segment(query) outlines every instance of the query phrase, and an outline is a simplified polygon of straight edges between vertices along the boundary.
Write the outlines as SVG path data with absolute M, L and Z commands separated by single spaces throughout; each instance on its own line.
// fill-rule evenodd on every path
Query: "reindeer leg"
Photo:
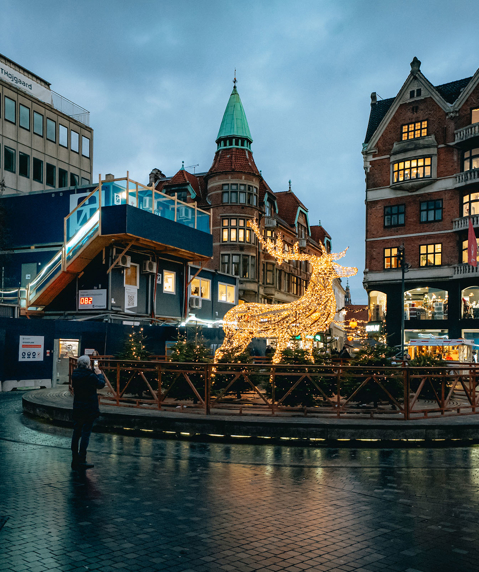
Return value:
M 271 362 L 275 364 L 281 362 L 282 352 L 288 345 L 289 341 L 289 337 L 287 336 L 278 339 L 275 353 Z
M 314 361 L 313 356 L 312 350 L 313 348 L 312 340 L 308 340 L 306 334 L 301 334 L 301 338 L 304 350 L 307 351 L 310 361 Z

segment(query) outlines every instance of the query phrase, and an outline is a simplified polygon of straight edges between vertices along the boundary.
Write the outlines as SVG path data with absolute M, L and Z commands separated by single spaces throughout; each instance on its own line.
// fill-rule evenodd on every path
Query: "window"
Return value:
M 436 200 L 421 202 L 420 207 L 420 222 L 425 222 L 442 221 L 443 203 L 442 199 L 440 200 Z
M 163 292 L 175 294 L 176 288 L 176 273 L 172 271 L 163 270 Z
M 221 272 L 229 274 L 230 272 L 230 255 L 228 254 L 221 254 Z
M 229 184 L 223 184 L 222 187 L 222 202 L 225 203 L 229 203 L 230 201 Z
M 468 240 L 466 240 L 462 242 L 462 263 L 468 264 Z M 479 251 L 479 239 L 476 238 L 476 239 Z
M 404 226 L 405 222 L 405 204 L 389 206 L 384 207 L 384 226 L 389 227 Z
M 393 164 L 393 183 L 409 180 L 427 178 L 431 177 L 431 157 L 422 157 L 424 158 L 412 159 L 410 160 L 397 162 Z
M 224 218 L 222 221 L 222 242 L 254 242 L 254 235 L 249 228 L 246 228 L 246 219 L 240 218 L 241 219 L 233 218 Z
M 397 246 L 392 248 L 384 248 L 384 269 L 394 269 L 398 268 L 398 250 Z
M 68 147 L 68 128 L 60 124 L 59 125 L 59 143 L 61 146 Z
M 20 152 L 19 153 L 19 175 L 28 178 L 30 177 L 30 156 L 24 153 Z
M 134 287 L 139 289 L 139 265 L 131 263 L 129 268 L 124 268 L 124 285 Z
M 71 173 L 70 174 L 70 186 L 78 186 L 79 184 L 79 177 L 77 174 Z
M 479 167 L 479 148 L 475 148 L 464 152 L 463 171 L 468 171 Z
M 55 187 L 56 185 L 56 167 L 53 165 L 47 163 L 46 166 L 46 184 L 49 186 Z
M 60 188 L 69 186 L 68 185 L 68 171 L 65 170 L 61 168 L 59 170 L 59 186 Z
M 426 120 L 424 121 L 411 123 L 402 126 L 402 140 L 414 139 L 416 138 L 423 137 L 427 135 L 428 127 L 428 121 Z
M 267 262 L 266 265 L 265 279 L 265 283 L 268 285 L 273 285 L 274 283 L 274 264 L 272 263 Z
M 19 126 L 27 130 L 30 130 L 30 109 L 24 105 L 20 104 L 19 107 Z
M 209 300 L 211 299 L 210 290 L 211 285 L 211 281 L 207 279 L 201 278 L 195 278 L 191 283 L 191 296 Z
M 82 136 L 82 155 L 85 157 L 89 158 L 90 156 L 90 139 L 84 136 Z
M 471 124 L 478 123 L 479 123 L 479 108 L 476 108 L 471 110 Z
M 420 97 L 422 93 L 422 88 L 419 88 L 415 90 L 410 90 L 410 96 L 409 96 L 411 99 L 416 97 Z
M 291 275 L 291 293 L 295 295 L 298 295 L 298 277 L 294 275 Z
M 257 188 L 251 185 L 239 184 L 222 184 L 222 203 L 225 204 L 233 203 L 247 204 L 253 206 L 257 206 Z M 239 192 L 237 191 L 239 186 Z
M 306 226 L 303 225 L 299 223 L 297 225 L 298 238 L 300 239 L 304 239 L 307 238 L 308 235 Z
M 16 152 L 15 150 L 8 147 L 4 147 L 4 170 L 7 171 L 14 173 L 16 172 Z
M 46 135 L 47 139 L 53 142 L 56 142 L 56 122 L 48 118 L 47 118 L 46 122 L 47 126 L 46 131 Z
M 221 283 L 218 283 L 218 302 L 226 302 L 231 304 L 235 304 L 235 286 Z
M 39 182 L 39 183 L 43 183 L 43 161 L 40 160 L 36 158 L 33 158 L 33 180 Z
M 77 153 L 79 152 L 79 134 L 76 132 L 72 130 L 70 133 L 70 146 L 71 150 Z
M 256 275 L 256 260 L 255 256 L 235 254 L 231 254 L 231 274 L 238 276 L 245 279 L 255 279 Z M 229 263 L 229 257 L 228 260 Z
M 10 121 L 8 122 L 16 123 L 16 102 L 13 100 L 7 97 L 5 97 L 5 101 L 4 114 L 5 120 Z
M 479 214 L 479 193 L 472 193 L 463 196 L 463 209 L 462 216 L 467 216 L 477 214 Z
M 431 266 L 440 266 L 442 263 L 442 244 L 437 244 L 420 245 L 420 267 Z
M 86 185 L 90 184 L 90 183 L 89 179 L 87 179 L 83 177 L 81 177 L 81 185 Z
M 443 320 L 448 318 L 448 293 L 447 291 L 429 287 L 419 287 L 404 292 L 404 312 L 406 320 Z
M 38 113 L 34 111 L 33 114 L 33 129 L 34 133 L 42 137 L 43 137 L 43 115 Z

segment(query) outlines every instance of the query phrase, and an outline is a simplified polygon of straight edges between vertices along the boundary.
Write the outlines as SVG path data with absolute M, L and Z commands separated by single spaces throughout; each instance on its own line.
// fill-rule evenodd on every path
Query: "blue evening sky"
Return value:
M 415 0 L 389 1 L 357 0 L 156 0 L 36 1 L 3 0 L 0 52 L 49 81 L 55 91 L 89 110 L 94 131 L 94 174 L 126 175 L 146 184 L 149 172 L 156 167 L 168 175 L 175 174 L 184 159 L 186 166 L 198 164 L 197 172 L 208 171 L 213 159 L 217 132 L 232 86 L 233 72 L 237 69 L 238 87 L 252 132 L 255 162 L 274 191 L 284 191 L 292 179 L 292 188 L 308 208 L 312 225 L 320 221 L 333 237 L 333 250 L 351 247 L 343 264 L 358 266 L 358 276 L 350 280 L 354 304 L 367 302 L 362 286 L 364 255 L 365 186 L 361 150 L 367 124 L 372 90 L 384 98 L 395 96 L 409 73 L 409 62 L 416 56 L 422 61 L 421 71 L 436 85 L 472 75 L 479 66 L 478 1 Z

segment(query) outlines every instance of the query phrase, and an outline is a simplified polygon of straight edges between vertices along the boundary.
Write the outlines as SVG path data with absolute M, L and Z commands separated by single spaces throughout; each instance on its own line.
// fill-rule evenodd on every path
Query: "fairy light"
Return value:
M 347 249 L 339 253 L 327 253 L 320 242 L 321 256 L 301 253 L 297 242 L 287 250 L 280 232 L 275 242 L 269 238 L 265 240 L 262 236 L 256 220 L 247 223 L 253 230 L 264 250 L 274 257 L 279 265 L 289 261 L 309 261 L 312 267 L 310 282 L 304 295 L 293 303 L 273 305 L 254 303 L 247 303 L 236 306 L 227 312 L 223 319 L 224 341 L 222 345 L 215 353 L 215 364 L 225 353 L 230 352 L 234 355 L 242 353 L 253 338 L 277 338 L 277 343 L 273 363 L 280 362 L 282 352 L 288 345 L 292 337 L 300 336 L 304 347 L 312 358 L 312 337 L 318 332 L 326 331 L 334 320 L 334 316 L 337 310 L 333 284 L 334 278 L 354 276 L 358 268 L 341 266 L 335 262 L 346 254 Z

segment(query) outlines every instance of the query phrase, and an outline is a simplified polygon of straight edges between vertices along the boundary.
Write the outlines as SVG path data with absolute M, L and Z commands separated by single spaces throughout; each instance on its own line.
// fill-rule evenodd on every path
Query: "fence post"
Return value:
M 272 386 L 272 415 L 276 414 L 275 413 L 275 378 L 276 368 L 273 364 L 272 369 L 270 374 Z
M 162 401 L 161 402 L 162 390 L 162 370 L 161 365 L 158 365 L 158 391 L 157 395 L 158 409 L 161 409 L 161 405 Z
M 121 364 L 117 363 L 117 367 L 116 386 L 116 391 L 117 395 L 116 396 L 117 406 L 119 406 L 120 394 L 120 365 Z
M 409 400 L 410 386 L 409 367 L 403 361 L 403 372 L 404 394 L 404 419 L 409 421 L 410 417 L 410 404 Z
M 204 368 L 205 386 L 205 397 L 204 401 L 205 405 L 205 414 L 210 416 L 210 404 L 211 382 L 211 364 L 205 364 Z
M 337 405 L 336 403 L 337 409 L 337 416 L 339 419 L 340 415 L 340 401 L 341 381 L 341 367 L 339 367 L 337 371 Z

